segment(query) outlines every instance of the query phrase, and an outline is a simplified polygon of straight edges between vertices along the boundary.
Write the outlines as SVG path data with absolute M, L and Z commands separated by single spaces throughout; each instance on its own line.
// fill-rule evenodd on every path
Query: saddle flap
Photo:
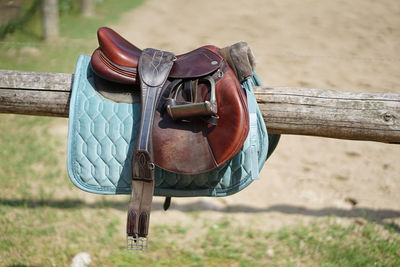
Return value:
M 200 118 L 194 118 L 190 120 L 173 121 L 168 114 L 156 111 L 154 120 L 152 142 L 153 140 L 154 158 L 156 165 L 165 170 L 176 173 L 183 174 L 195 174 L 204 173 L 220 166 L 237 154 L 241 148 L 249 132 L 249 118 L 246 95 L 240 84 L 235 77 L 233 72 L 230 68 L 224 75 L 224 78 L 216 82 L 216 91 L 218 123 L 214 125 L 206 123 Z
M 217 70 L 221 66 L 221 62 L 223 58 L 219 55 L 209 50 L 208 48 L 215 48 L 212 46 L 204 46 L 190 52 L 177 56 L 177 60 L 173 66 L 171 72 L 169 76 L 171 78 L 196 78 L 200 77 L 205 76 Z

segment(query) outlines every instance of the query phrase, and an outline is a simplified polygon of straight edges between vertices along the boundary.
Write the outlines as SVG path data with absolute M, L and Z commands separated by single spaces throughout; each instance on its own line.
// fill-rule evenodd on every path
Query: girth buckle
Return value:
M 148 251 L 148 238 L 146 237 L 140 237 L 136 234 L 135 236 L 127 236 L 127 249 L 129 250 Z

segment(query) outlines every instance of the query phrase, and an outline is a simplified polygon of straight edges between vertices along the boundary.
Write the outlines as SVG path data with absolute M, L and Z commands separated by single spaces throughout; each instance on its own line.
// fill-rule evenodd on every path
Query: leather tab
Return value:
M 146 237 L 148 233 L 148 216 L 147 212 L 143 211 L 140 215 L 139 219 L 138 232 L 138 236 L 141 237 Z
M 151 157 L 148 151 L 144 151 L 140 150 L 135 152 L 133 162 L 133 172 L 132 179 L 135 180 L 152 181 L 154 178 L 154 170 L 155 166 Z
M 135 229 L 136 216 L 136 212 L 133 210 L 132 210 L 128 212 L 127 221 L 127 235 L 130 236 L 135 236 L 135 232 L 134 227 Z
M 169 209 L 171 202 L 171 197 L 169 196 L 168 195 L 165 199 L 163 206 L 163 208 L 165 211 Z

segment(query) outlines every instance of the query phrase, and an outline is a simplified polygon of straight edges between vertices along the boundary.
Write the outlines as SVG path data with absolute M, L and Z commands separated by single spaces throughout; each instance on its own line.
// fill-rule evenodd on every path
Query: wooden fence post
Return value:
M 257 87 L 255 91 L 256 98 L 268 129 L 269 133 L 319 136 L 344 139 L 376 141 L 390 143 L 400 143 L 400 94 L 388 93 L 366 93 L 348 92 L 306 88 L 272 87 Z M 73 75 L 60 73 L 44 73 L 0 70 L 0 113 L 8 113 L 51 116 L 68 117 L 69 103 Z

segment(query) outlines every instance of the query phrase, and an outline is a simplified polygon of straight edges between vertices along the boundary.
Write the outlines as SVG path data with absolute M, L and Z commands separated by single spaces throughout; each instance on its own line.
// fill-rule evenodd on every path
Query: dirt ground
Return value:
M 221 47 L 243 40 L 249 43 L 257 59 L 257 70 L 266 86 L 297 86 L 349 91 L 382 92 L 400 92 L 400 2 L 396 0 L 375 1 L 371 0 L 338 0 L 330 1 L 308 0 L 253 0 L 239 1 L 151 0 L 135 10 L 126 13 L 117 25 L 109 25 L 139 47 L 152 47 L 173 51 L 178 54 L 205 44 L 213 44 Z M 243 225 L 249 223 L 264 230 L 275 229 L 283 225 L 295 224 L 334 215 L 340 220 L 349 222 L 367 217 L 380 224 L 394 221 L 400 227 L 400 146 L 380 143 L 351 141 L 312 137 L 285 135 L 271 158 L 263 168 L 260 179 L 241 192 L 231 197 L 213 199 L 209 198 L 173 199 L 171 208 L 167 213 L 161 209 L 163 198 L 155 198 L 152 216 L 152 224 L 167 223 L 195 224 L 203 221 L 198 219 L 212 220 L 224 217 Z M 187 210 L 196 211 L 196 216 L 191 215 Z M 125 213 L 121 213 L 121 218 L 125 218 Z

